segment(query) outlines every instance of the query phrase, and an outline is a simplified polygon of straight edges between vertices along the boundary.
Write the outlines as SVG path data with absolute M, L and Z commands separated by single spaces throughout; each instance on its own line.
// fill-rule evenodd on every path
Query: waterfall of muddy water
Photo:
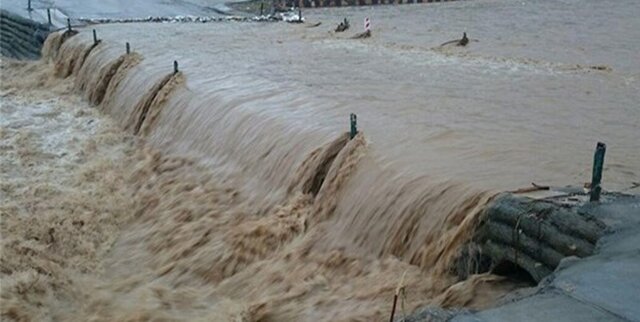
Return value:
M 3 63 L 2 104 L 2 315 L 10 317 L 53 315 L 57 320 L 236 320 L 287 321 L 380 320 L 388 318 L 392 296 L 403 275 L 407 294 L 406 311 L 425 305 L 484 307 L 516 285 L 491 275 L 475 275 L 460 284 L 447 271 L 460 246 L 470 237 L 481 210 L 496 191 L 537 183 L 558 184 L 588 182 L 593 148 L 597 139 L 608 143 L 604 188 L 625 189 L 640 181 L 639 74 L 640 23 L 636 16 L 640 3 L 625 0 L 613 2 L 478 1 L 430 6 L 416 5 L 334 9 L 309 12 L 306 18 L 325 22 L 319 28 L 282 24 L 136 24 L 95 26 L 103 42 L 93 47 L 90 29 L 64 40 L 62 34 L 52 34 L 45 44 L 43 61 L 29 64 Z M 371 16 L 374 37 L 360 42 L 322 29 L 346 16 L 353 22 Z M 466 30 L 473 42 L 466 48 L 437 47 Z M 346 132 L 350 113 L 358 113 L 361 133 L 349 142 Z M 44 107 L 58 112 L 39 121 L 36 110 Z M 124 41 L 130 41 L 137 52 L 124 56 Z M 182 72 L 173 75 L 172 61 L 179 60 Z M 51 156 L 44 147 L 71 152 Z
M 2 248 L 0 275 L 3 320 L 186 320 L 227 321 L 384 319 L 389 313 L 389 299 L 403 274 L 408 293 L 407 310 L 429 303 L 453 306 L 466 305 L 480 307 L 516 286 L 492 275 L 478 275 L 451 288 L 455 280 L 428 267 L 422 268 L 392 256 L 345 250 L 340 247 L 314 249 L 332 227 L 329 218 L 333 215 L 340 190 L 365 155 L 367 147 L 362 134 L 350 141 L 345 132 L 309 153 L 283 189 L 284 198 L 270 208 L 257 203 L 246 188 L 222 177 L 209 165 L 204 165 L 196 158 L 172 157 L 146 146 L 110 118 L 83 101 L 77 89 L 84 89 L 91 98 L 94 89 L 109 87 L 94 78 L 118 79 L 118 70 L 128 62 L 143 62 L 142 56 L 117 57 L 114 64 L 107 64 L 87 75 L 82 69 L 94 67 L 90 53 L 83 67 L 64 60 L 32 62 L 2 61 L 0 125 L 2 183 L 0 201 Z M 149 112 L 166 104 L 163 92 L 172 93 L 171 88 L 184 86 L 184 75 L 168 75 L 157 95 L 143 95 Z M 54 76 L 61 63 L 80 73 L 64 80 Z M 457 221 L 469 221 L 462 216 L 475 211 L 461 208 Z M 479 208 L 484 201 L 473 199 L 465 204 Z M 107 48 L 99 48 L 94 55 L 108 52 Z M 447 253 L 446 247 L 434 247 Z

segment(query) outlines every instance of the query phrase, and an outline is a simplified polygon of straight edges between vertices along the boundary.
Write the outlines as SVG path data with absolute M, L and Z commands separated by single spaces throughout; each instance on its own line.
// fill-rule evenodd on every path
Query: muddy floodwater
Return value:
M 496 193 L 532 185 L 581 185 L 590 180 L 595 142 L 607 143 L 603 189 L 640 193 L 640 1 L 484 1 L 306 10 L 307 23 L 110 24 L 90 26 L 71 38 L 57 32 L 48 37 L 41 62 L 2 61 L 0 95 L 0 200 L 2 247 L 0 268 L 3 319 L 72 321 L 145 320 L 237 321 L 375 321 L 388 319 L 394 292 L 403 288 L 398 316 L 422 306 L 485 308 L 522 283 L 483 272 L 460 282 L 450 271 L 462 245 L 470 239 L 484 207 Z M 365 16 L 372 20 L 372 38 L 354 40 Z M 463 31 L 472 39 L 467 47 L 439 45 L 462 36 Z M 359 134 L 349 140 L 349 113 L 357 113 Z M 351 29 L 341 34 L 332 31 L 343 18 L 351 20 Z M 93 47 L 91 30 L 95 28 L 102 42 Z M 130 42 L 133 53 L 125 56 L 125 42 Z

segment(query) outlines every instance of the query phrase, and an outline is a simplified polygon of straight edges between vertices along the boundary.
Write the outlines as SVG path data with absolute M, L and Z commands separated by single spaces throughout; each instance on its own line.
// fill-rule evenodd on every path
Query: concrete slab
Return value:
M 604 236 L 598 243 L 596 251 L 598 253 L 617 254 L 631 252 L 640 252 L 640 227 L 631 227 L 610 235 Z
M 640 320 L 640 307 L 639 303 L 640 287 L 640 251 L 613 255 L 605 254 L 582 260 L 567 268 L 557 273 L 552 285 L 565 292 L 572 297 L 608 311 L 626 319 L 634 321 Z
M 480 321 L 511 322 L 515 321 L 524 322 L 555 321 L 579 322 L 614 321 L 625 321 L 606 311 L 584 303 L 565 295 L 558 291 L 546 291 L 535 296 L 526 298 L 511 304 L 488 310 L 477 313 L 475 317 L 469 316 L 462 316 L 454 318 L 450 321 L 463 322 Z
M 465 309 L 444 309 L 439 307 L 433 306 L 422 308 L 411 315 L 407 317 L 399 317 L 399 321 L 406 322 L 425 322 L 448 321 L 455 316 L 463 317 L 467 317 L 470 319 L 464 321 L 474 321 L 481 322 L 478 317 L 473 316 L 469 310 Z
M 608 197 L 602 203 L 587 203 L 578 209 L 578 212 L 584 214 L 596 217 L 604 222 L 613 230 L 617 230 L 639 225 L 640 225 L 640 196 L 619 195 L 614 198 Z
M 457 322 L 485 322 L 485 320 L 483 320 L 476 316 L 472 315 L 460 315 L 448 321 L 453 322 L 453 321 Z

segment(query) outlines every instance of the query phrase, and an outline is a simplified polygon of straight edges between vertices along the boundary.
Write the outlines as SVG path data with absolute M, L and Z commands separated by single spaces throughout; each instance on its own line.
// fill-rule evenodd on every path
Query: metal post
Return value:
M 356 135 L 358 133 L 357 128 L 357 118 L 356 114 L 352 113 L 350 115 L 350 139 L 353 139 Z
M 48 22 L 49 25 L 52 25 L 52 20 L 51 15 L 50 8 L 47 8 L 47 12 Z
M 260 16 L 263 16 L 264 4 L 264 2 L 261 2 L 260 11 Z
M 177 74 L 179 71 L 178 66 L 178 62 L 176 61 L 174 61 L 174 74 Z
M 594 155 L 593 169 L 591 186 L 590 201 L 595 202 L 599 201 L 600 197 L 601 189 L 601 182 L 603 171 L 604 160 L 606 149 L 606 144 L 598 141 Z
M 94 45 L 97 45 L 99 41 L 98 42 L 97 34 L 95 29 L 93 29 L 93 35 Z
M 28 9 L 27 7 L 28 11 L 32 11 L 33 10 L 32 7 L 31 0 L 28 0 Z
M 301 23 L 302 19 L 302 13 L 300 5 L 299 7 L 299 20 Z
M 395 314 L 395 312 L 397 304 L 398 295 L 397 292 L 394 296 L 393 302 L 392 309 L 390 317 L 390 322 L 393 322 Z
M 130 54 L 130 43 L 128 42 L 126 42 L 126 54 Z
M 72 30 L 70 18 L 67 18 L 67 22 L 68 30 L 70 33 Z

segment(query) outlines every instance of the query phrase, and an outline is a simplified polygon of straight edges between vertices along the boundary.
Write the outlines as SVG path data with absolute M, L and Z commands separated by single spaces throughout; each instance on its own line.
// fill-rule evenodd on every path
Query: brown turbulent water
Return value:
M 638 180 L 638 110 L 625 105 L 637 99 L 637 65 L 617 62 L 611 70 L 592 71 L 589 61 L 572 64 L 534 50 L 530 57 L 503 43 L 507 57 L 494 56 L 485 44 L 474 54 L 459 49 L 422 48 L 415 43 L 435 43 L 434 35 L 415 37 L 393 31 L 392 22 L 405 15 L 408 22 L 420 19 L 408 12 L 421 7 L 426 17 L 439 18 L 418 5 L 380 10 L 374 39 L 358 42 L 329 34 L 327 30 L 280 24 L 152 25 L 111 25 L 98 27 L 103 42 L 94 48 L 86 30 L 64 42 L 61 34 L 52 34 L 45 45 L 42 62 L 29 63 L 2 61 L 2 180 L 1 184 L 2 240 L 2 316 L 19 320 L 188 320 L 277 321 L 387 320 L 395 290 L 401 284 L 407 292 L 400 310 L 408 312 L 422 305 L 485 307 L 516 285 L 493 275 L 477 275 L 460 283 L 447 272 L 461 245 L 470 238 L 481 210 L 498 189 L 516 188 L 538 180 L 561 184 L 587 181 L 594 130 L 612 146 L 604 179 L 613 187 L 627 187 Z M 359 113 L 361 132 L 351 141 L 345 132 L 349 111 Z M 479 15 L 499 9 L 509 12 L 513 5 L 488 2 L 473 8 Z M 451 15 L 464 15 L 466 4 L 448 5 Z M 123 35 L 138 52 L 123 56 Z M 365 9 L 334 11 L 359 18 Z M 173 75 L 171 62 L 179 58 L 182 71 Z M 585 104 L 590 113 L 581 113 L 583 106 L 568 104 L 570 98 Z M 310 18 L 325 20 L 331 11 L 320 11 Z M 580 95 L 568 93 L 576 87 L 583 89 Z
M 392 256 L 350 251 L 342 247 L 318 247 L 319 243 L 337 229 L 331 221 L 341 188 L 367 151 L 363 134 L 350 141 L 346 133 L 312 151 L 295 171 L 282 199 L 271 206 L 261 205 L 232 182 L 224 182 L 212 168 L 189 158 L 168 156 L 148 147 L 79 98 L 76 89 L 86 87 L 86 97 L 94 97 L 105 71 L 96 72 L 94 78 L 73 77 L 62 80 L 53 75 L 69 61 L 52 64 L 3 61 L 2 110 L 3 169 L 2 228 L 2 317 L 20 320 L 287 320 L 359 320 L 381 319 L 389 313 L 390 299 L 401 280 L 407 287 L 406 311 L 427 303 L 450 305 L 484 305 L 490 300 L 473 296 L 490 290 L 470 285 L 495 283 L 489 294 L 499 294 L 513 286 L 491 276 L 478 276 L 463 284 L 471 286 L 448 289 L 455 281 L 440 270 L 446 269 L 447 245 L 456 245 L 461 233 L 469 233 L 476 210 L 464 208 L 448 226 L 463 224 L 440 237 L 435 246 L 428 243 L 414 251 L 425 269 Z M 388 240 L 389 253 L 406 256 L 401 241 Z M 164 88 L 184 85 L 184 75 L 171 75 Z M 469 208 L 479 208 L 489 195 L 482 194 L 467 203 Z M 164 104 L 162 91 L 150 100 L 150 111 Z M 120 68 L 126 73 L 126 62 L 141 60 L 136 55 L 124 58 Z M 141 129 L 147 129 L 154 120 L 148 112 Z M 125 126 L 139 122 L 133 115 Z M 138 116 L 142 102 L 131 111 Z M 112 82 L 121 75 L 113 74 Z

